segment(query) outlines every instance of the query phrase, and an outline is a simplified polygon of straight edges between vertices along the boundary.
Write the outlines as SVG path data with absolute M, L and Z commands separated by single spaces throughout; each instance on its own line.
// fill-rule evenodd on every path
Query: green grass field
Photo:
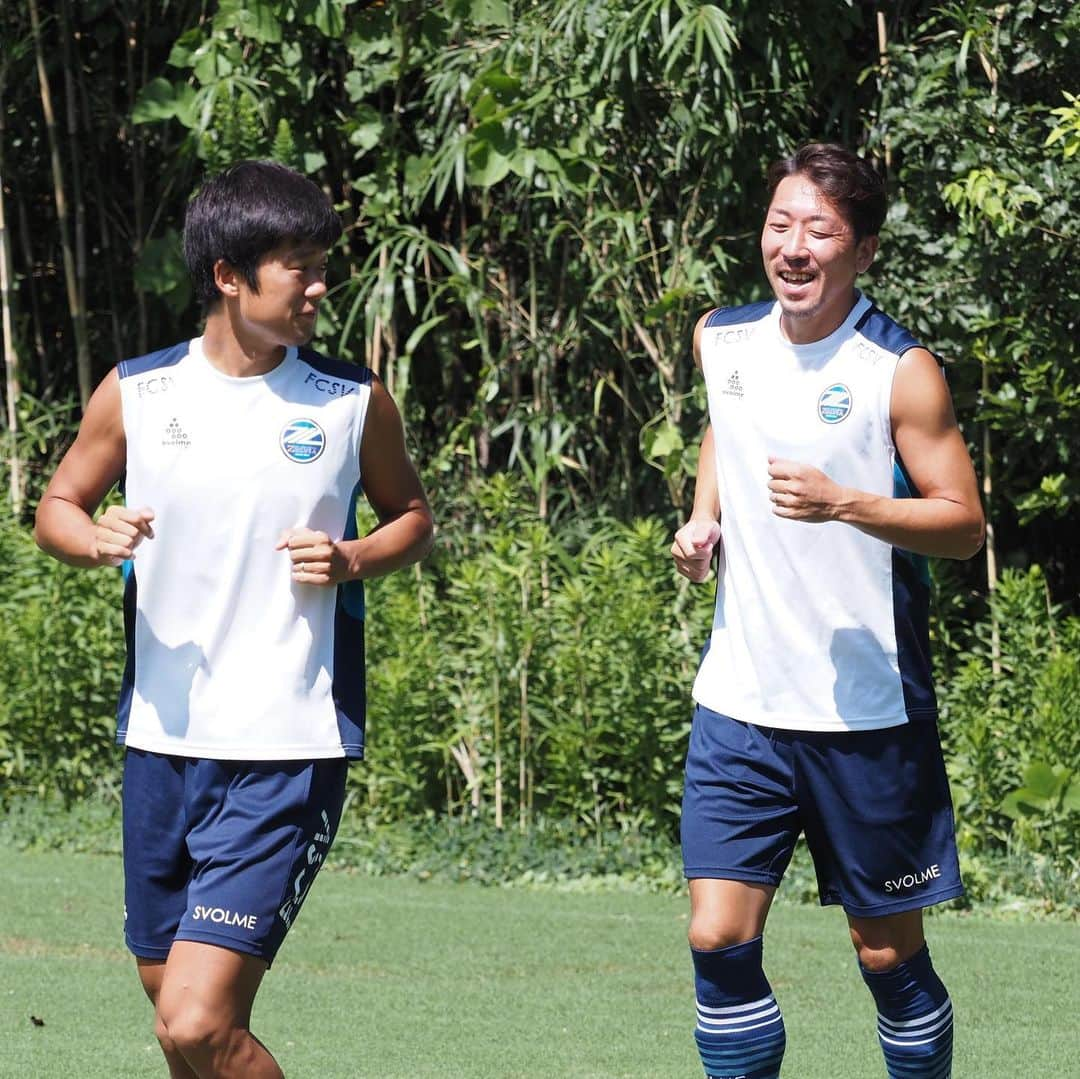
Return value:
M 688 1077 L 700 1076 L 691 1036 L 693 1014 L 684 899 L 636 894 L 579 895 L 426 883 L 323 872 L 260 995 L 253 1026 L 293 1077 Z M 116 857 L 0 852 L 0 1078 L 86 1079 L 165 1075 L 148 1010 L 121 939 L 121 867 Z M 956 1079 L 1065 1079 L 1079 1074 L 1080 927 L 1064 923 L 1018 923 L 946 914 L 931 922 L 931 947 L 953 995 L 957 1018 Z M 780 903 L 770 924 L 765 964 L 784 1011 L 789 1034 L 784 1079 L 857 1079 L 884 1076 L 874 1034 L 873 1008 L 857 974 L 840 912 Z

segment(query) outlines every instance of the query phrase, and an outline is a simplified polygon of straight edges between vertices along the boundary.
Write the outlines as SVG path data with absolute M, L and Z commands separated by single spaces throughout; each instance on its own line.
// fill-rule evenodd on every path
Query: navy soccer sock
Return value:
M 694 966 L 698 1017 L 695 1038 L 706 1073 L 711 1079 L 777 1079 L 786 1043 L 783 1020 L 762 968 L 763 942 L 759 936 L 745 943 L 710 951 L 691 949 Z
M 878 1014 L 878 1035 L 890 1079 L 949 1079 L 952 1072 L 953 1026 L 951 1000 L 932 966 L 928 949 L 925 945 L 913 956 L 887 972 L 871 972 L 860 966 L 863 977 L 876 1002 Z

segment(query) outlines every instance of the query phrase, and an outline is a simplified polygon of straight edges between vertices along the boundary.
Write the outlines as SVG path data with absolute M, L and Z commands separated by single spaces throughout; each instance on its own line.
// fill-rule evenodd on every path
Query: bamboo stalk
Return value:
M 51 370 L 44 341 L 43 320 L 35 270 L 36 263 L 31 240 L 31 234 L 25 202 L 18 192 L 16 198 L 19 223 L 19 234 L 23 260 L 26 270 L 26 287 L 30 300 L 30 309 L 34 347 L 38 366 L 39 385 L 43 393 L 48 391 L 51 379 Z
M 75 257 L 69 234 L 68 209 L 64 189 L 55 118 L 45 62 L 40 22 L 36 0 L 27 0 L 35 51 L 40 94 L 47 132 L 54 192 L 63 257 L 65 282 L 69 309 L 76 341 L 76 366 L 81 403 L 85 409 L 92 390 L 89 345 L 86 324 L 86 313 L 82 305 L 77 283 Z
M 4 127 L 2 111 L 0 109 L 0 307 L 2 311 L 2 329 L 5 366 L 5 381 L 7 420 L 9 443 L 9 485 L 12 510 L 16 518 L 20 516 L 22 508 L 22 482 L 21 465 L 18 452 L 18 415 L 17 406 L 21 390 L 19 378 L 19 355 L 13 329 L 11 283 L 11 250 L 10 235 L 6 222 L 3 183 L 3 145 Z M 0 97 L 3 88 L 0 80 Z
M 79 309 L 85 312 L 87 307 L 86 211 L 82 183 L 82 155 L 79 139 L 79 112 L 74 77 L 76 65 L 72 45 L 72 25 L 70 0 L 64 0 L 60 7 L 61 15 L 60 29 L 62 42 L 67 128 L 71 169 L 74 223 L 75 272 Z
M 528 762 L 531 733 L 529 715 L 529 665 L 533 644 L 531 636 L 527 636 L 527 641 L 521 652 L 519 659 L 519 737 L 518 756 L 519 760 L 518 777 L 519 831 L 526 832 L 531 818 L 531 803 Z M 521 581 L 521 606 L 523 626 L 531 624 L 528 579 L 523 573 Z
M 877 12 L 877 24 L 879 59 L 879 87 L 882 101 L 884 105 L 884 92 L 889 73 L 888 44 L 885 12 L 880 8 Z M 890 170 L 892 161 L 891 146 L 891 141 L 887 133 L 883 141 L 883 158 L 886 170 Z
M 989 423 L 984 421 L 982 445 L 982 470 L 983 474 L 982 487 L 986 522 L 985 533 L 985 553 L 988 591 L 992 597 L 998 582 L 998 563 L 992 514 L 992 482 L 993 460 Z M 995 676 L 1001 673 L 1000 629 L 997 617 L 991 603 L 991 650 L 992 670 Z M 986 400 L 990 391 L 988 366 L 985 355 L 982 359 L 982 399 Z
M 143 166 L 143 137 L 140 125 L 129 125 L 125 129 L 130 142 L 131 154 L 133 232 L 131 241 L 132 267 L 138 265 L 141 257 L 145 233 L 145 176 Z M 134 108 L 138 88 L 146 83 L 146 58 L 144 49 L 142 81 L 136 82 L 135 63 L 135 53 L 138 43 L 138 16 L 128 17 L 121 11 L 120 18 L 125 46 L 125 64 L 129 101 L 129 114 Z M 133 282 L 136 304 L 138 353 L 143 354 L 148 351 L 148 317 L 145 291 Z
M 101 147 L 98 139 L 94 137 L 95 127 L 91 111 L 91 101 L 83 67 L 80 63 L 75 69 L 78 82 L 78 95 L 82 105 L 82 116 L 84 128 L 90 136 L 89 142 L 96 152 L 96 156 L 89 169 L 97 215 L 98 233 L 101 249 L 100 260 L 104 270 L 106 288 L 109 301 L 109 316 L 113 341 L 114 359 L 116 363 L 124 358 L 123 337 L 120 322 L 121 307 L 117 294 L 112 241 L 111 237 L 112 231 L 106 210 L 107 205 L 104 190 Z
M 493 592 L 488 591 L 488 614 L 490 639 L 492 644 L 492 674 L 493 734 L 494 778 L 494 811 L 496 828 L 501 831 L 504 825 L 503 812 L 502 741 L 501 676 L 497 646 L 498 631 L 496 622 Z

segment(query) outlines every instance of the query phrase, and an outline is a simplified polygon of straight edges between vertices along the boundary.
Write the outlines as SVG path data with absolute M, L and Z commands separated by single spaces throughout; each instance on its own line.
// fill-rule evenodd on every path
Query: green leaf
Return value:
M 380 113 L 369 105 L 359 105 L 354 112 L 354 125 L 349 134 L 349 143 L 359 149 L 362 155 L 379 144 L 383 137 L 385 129 L 385 123 Z
M 192 28 L 180 36 L 173 45 L 168 58 L 167 63 L 171 66 L 179 68 L 187 68 L 192 66 L 194 54 L 203 41 L 203 35 L 200 28 Z
M 282 27 L 275 11 L 275 5 L 268 0 L 219 0 L 219 5 L 213 21 L 215 30 L 233 29 L 242 37 L 265 44 L 279 44 L 283 39 Z
M 1002 800 L 999 807 L 1001 813 L 1013 820 L 1022 820 L 1037 815 L 1042 812 L 1042 807 L 1032 806 L 1024 797 L 1022 791 L 1013 791 Z
M 468 154 L 468 179 L 470 183 L 483 187 L 489 187 L 501 181 L 510 172 L 511 160 L 517 149 L 517 138 L 515 132 L 506 130 L 499 122 L 489 122 L 479 125 L 472 133 Z
M 1068 778 L 1068 772 L 1064 769 L 1057 769 L 1044 762 L 1034 762 L 1025 769 L 1023 776 L 1025 786 L 1029 792 L 1041 798 L 1048 799 L 1055 799 L 1059 794 Z
M 132 111 L 132 122 L 136 124 L 151 123 L 176 118 L 188 128 L 194 127 L 195 90 L 185 83 L 171 83 L 163 77 L 156 77 L 143 87 Z
M 409 336 L 405 343 L 404 350 L 404 354 L 411 354 L 419 344 L 422 339 L 436 326 L 446 320 L 447 315 L 438 315 L 428 319 L 415 328 Z
M 520 97 L 522 85 L 522 80 L 499 69 L 490 69 L 481 75 L 476 81 L 476 85 L 489 91 L 498 103 L 502 105 L 509 105 Z
M 490 187 L 500 182 L 510 171 L 510 158 L 500 153 L 489 144 L 479 143 L 469 150 L 467 178 L 469 183 L 481 187 Z
M 685 443 L 678 428 L 669 420 L 665 420 L 662 424 L 655 428 L 655 432 L 649 442 L 647 453 L 649 457 L 655 460 L 662 460 L 682 451 Z
M 313 14 L 309 18 L 310 22 L 327 37 L 338 38 L 344 33 L 345 25 L 344 13 L 340 0 L 317 0 Z
M 474 24 L 478 26 L 493 26 L 508 27 L 511 22 L 509 7 L 505 0 L 452 0 L 446 5 L 451 14 L 459 18 L 465 17 Z
M 140 289 L 163 298 L 176 313 L 186 308 L 191 298 L 190 278 L 182 254 L 181 237 L 175 230 L 169 229 L 163 237 L 149 239 L 144 245 L 133 271 L 133 279 Z

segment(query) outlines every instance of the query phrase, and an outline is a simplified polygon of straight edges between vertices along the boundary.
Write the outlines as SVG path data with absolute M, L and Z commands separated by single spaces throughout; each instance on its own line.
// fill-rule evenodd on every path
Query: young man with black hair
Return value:
M 331 845 L 342 809 L 348 761 L 362 757 L 364 712 L 363 581 L 419 561 L 431 546 L 433 525 L 423 488 L 407 452 L 398 410 L 373 372 L 308 350 L 325 284 L 327 250 L 340 237 L 341 222 L 324 194 L 309 179 L 272 162 L 248 161 L 210 179 L 189 204 L 184 229 L 185 256 L 207 319 L 202 337 L 118 365 L 93 393 L 76 439 L 48 486 L 37 512 L 36 539 L 44 550 L 73 566 L 128 566 L 124 599 L 128 657 L 119 707 L 118 741 L 126 747 L 124 777 L 125 936 L 156 1014 L 156 1031 L 173 1079 L 269 1079 L 283 1073 L 249 1028 L 253 998 Z M 354 500 L 362 489 L 380 521 L 373 533 L 357 538 Z M 126 500 L 93 519 L 101 501 L 119 481 Z
M 927 556 L 969 558 L 982 544 L 984 521 L 973 469 L 937 359 L 858 291 L 854 281 L 874 260 L 886 208 L 884 185 L 869 163 L 836 144 L 809 144 L 770 169 L 768 207 L 759 245 L 774 301 L 708 312 L 695 327 L 693 349 L 707 386 L 710 421 L 702 443 L 693 514 L 676 535 L 671 552 L 682 575 L 703 582 L 718 553 L 716 614 L 694 688 L 696 706 L 686 767 L 682 828 L 684 862 L 691 895 L 690 937 L 699 1008 L 695 1036 L 706 1073 L 715 1079 L 775 1079 L 786 1047 L 783 1020 L 762 968 L 762 936 L 769 908 L 800 831 L 807 835 L 823 904 L 843 904 L 861 971 L 877 1006 L 879 1040 L 890 1078 L 944 1079 L 951 1074 L 953 1017 L 948 995 L 931 964 L 923 933 L 922 908 L 962 894 L 950 798 L 938 737 L 929 656 Z

